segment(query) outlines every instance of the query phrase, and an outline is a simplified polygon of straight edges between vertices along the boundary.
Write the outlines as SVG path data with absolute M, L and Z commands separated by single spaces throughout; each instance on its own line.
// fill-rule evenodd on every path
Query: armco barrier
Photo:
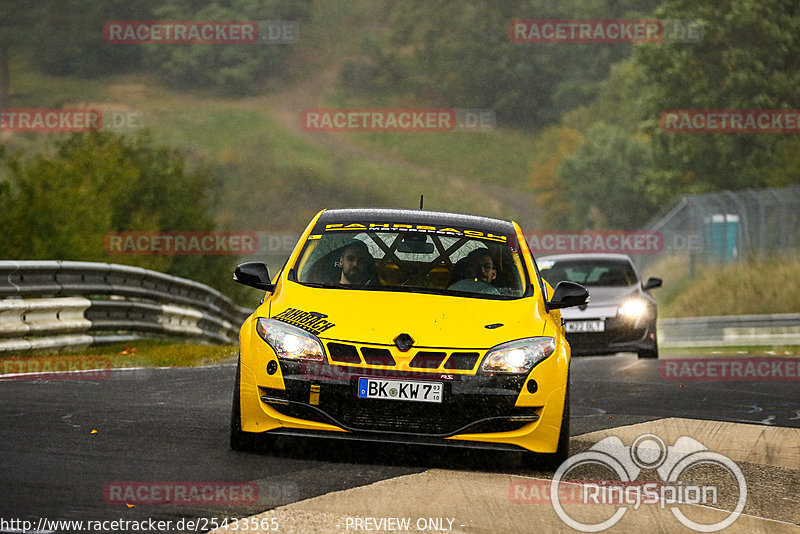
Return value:
M 680 348 L 685 347 L 761 346 L 766 345 L 800 345 L 800 313 L 785 314 L 671 318 L 659 319 L 658 326 L 659 346 Z
M 221 343 L 236 343 L 239 327 L 251 310 L 239 307 L 219 292 L 200 283 L 140 268 L 114 264 L 64 261 L 0 261 L 0 352 L 50 348 L 77 347 L 106 342 L 124 341 L 160 335 L 191 337 Z

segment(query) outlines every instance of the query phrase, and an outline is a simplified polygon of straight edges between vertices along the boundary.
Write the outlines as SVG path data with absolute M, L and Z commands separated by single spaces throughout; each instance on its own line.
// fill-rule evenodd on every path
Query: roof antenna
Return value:
M 422 210 L 423 208 L 423 199 L 424 195 L 421 194 L 420 197 L 420 202 L 419 209 Z

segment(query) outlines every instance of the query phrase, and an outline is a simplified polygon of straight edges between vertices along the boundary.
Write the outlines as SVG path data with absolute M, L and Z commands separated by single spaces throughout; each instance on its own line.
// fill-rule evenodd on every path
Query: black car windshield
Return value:
M 588 286 L 629 286 L 637 283 L 638 279 L 635 271 L 630 263 L 624 260 L 602 259 L 594 259 L 590 260 L 542 260 L 538 262 L 542 277 L 553 287 L 560 281 L 572 281 Z
M 412 292 L 497 299 L 519 298 L 525 294 L 527 287 L 526 271 L 515 240 L 502 235 L 502 242 L 489 239 L 390 230 L 386 231 L 350 232 L 342 231 L 311 234 L 290 275 L 291 279 L 308 286 Z

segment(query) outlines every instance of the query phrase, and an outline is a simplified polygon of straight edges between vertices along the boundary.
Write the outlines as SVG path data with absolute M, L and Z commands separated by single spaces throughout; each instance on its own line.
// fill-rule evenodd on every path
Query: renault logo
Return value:
M 405 333 L 402 333 L 394 339 L 394 343 L 397 348 L 402 352 L 406 352 L 411 348 L 414 343 L 413 338 L 409 335 Z

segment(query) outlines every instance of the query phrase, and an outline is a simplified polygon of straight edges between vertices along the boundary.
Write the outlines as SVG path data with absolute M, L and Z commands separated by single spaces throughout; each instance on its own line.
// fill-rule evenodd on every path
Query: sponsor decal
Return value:
M 255 254 L 258 250 L 258 236 L 252 232 L 208 232 L 200 231 L 178 232 L 111 232 L 106 234 L 104 242 L 105 249 L 109 254 L 130 255 L 247 255 Z
M 506 243 L 509 237 L 476 230 L 453 228 L 454 227 L 396 223 L 334 223 L 325 225 L 324 232 L 343 231 L 373 231 L 378 232 L 382 231 L 397 232 L 397 231 L 408 232 L 434 233 L 434 234 L 484 239 Z
M 105 379 L 110 376 L 112 365 L 111 360 L 106 357 L 72 356 L 54 356 L 50 357 L 8 357 L 0 359 L 0 378 L 15 380 L 92 380 Z
M 298 41 L 299 31 L 298 23 L 291 21 L 232 21 L 190 20 L 186 21 L 168 20 L 106 21 L 103 31 L 105 42 L 112 44 L 290 44 Z
M 659 253 L 664 249 L 664 238 L 660 231 L 596 231 L 554 232 L 542 231 L 540 232 L 525 232 L 524 235 L 533 254 L 596 253 L 648 254 Z
M 659 359 L 659 369 L 661 377 L 669 381 L 800 381 L 800 358 L 717 358 L 695 359 Z
M 694 109 L 690 110 L 668 110 L 661 112 L 660 121 L 662 131 L 670 133 L 800 133 L 800 110 L 796 109 L 784 110 L 755 109 L 751 110 L 713 110 Z
M 308 312 L 294 308 L 287 308 L 287 309 L 271 318 L 296 326 L 316 335 L 320 334 L 326 330 L 335 326 L 335 324 L 325 319 L 329 316 L 318 312 Z
M 107 483 L 104 487 L 104 499 L 107 504 L 150 505 L 243 505 L 253 504 L 258 501 L 258 485 L 253 482 L 169 482 L 120 481 Z
M 550 484 L 550 501 L 560 519 L 571 528 L 581 532 L 599 532 L 610 528 L 619 523 L 630 508 L 637 510 L 642 504 L 657 505 L 662 509 L 669 507 L 672 514 L 682 525 L 698 532 L 715 532 L 730 526 L 741 515 L 747 500 L 747 485 L 741 469 L 729 458 L 719 453 L 711 451 L 700 442 L 688 436 L 680 436 L 672 446 L 667 446 L 661 438 L 653 434 L 643 434 L 635 439 L 631 446 L 625 446 L 618 437 L 610 436 L 593 445 L 589 450 L 570 457 L 556 471 Z M 593 522 L 581 522 L 570 515 L 561 500 L 561 484 L 574 484 L 563 480 L 568 474 L 584 466 L 591 469 L 604 468 L 615 474 L 619 478 L 611 483 L 584 482 L 580 486 L 580 497 L 577 504 L 619 505 L 610 517 L 603 519 L 592 516 Z M 731 491 L 736 487 L 734 510 L 723 510 L 729 514 L 715 523 L 701 523 L 686 516 L 680 509 L 681 504 L 705 506 L 718 505 L 721 493 Z M 719 487 L 715 485 L 692 483 L 692 473 L 699 467 L 705 470 L 713 469 L 725 471 L 734 483 Z M 661 482 L 638 481 L 640 472 L 655 470 Z

